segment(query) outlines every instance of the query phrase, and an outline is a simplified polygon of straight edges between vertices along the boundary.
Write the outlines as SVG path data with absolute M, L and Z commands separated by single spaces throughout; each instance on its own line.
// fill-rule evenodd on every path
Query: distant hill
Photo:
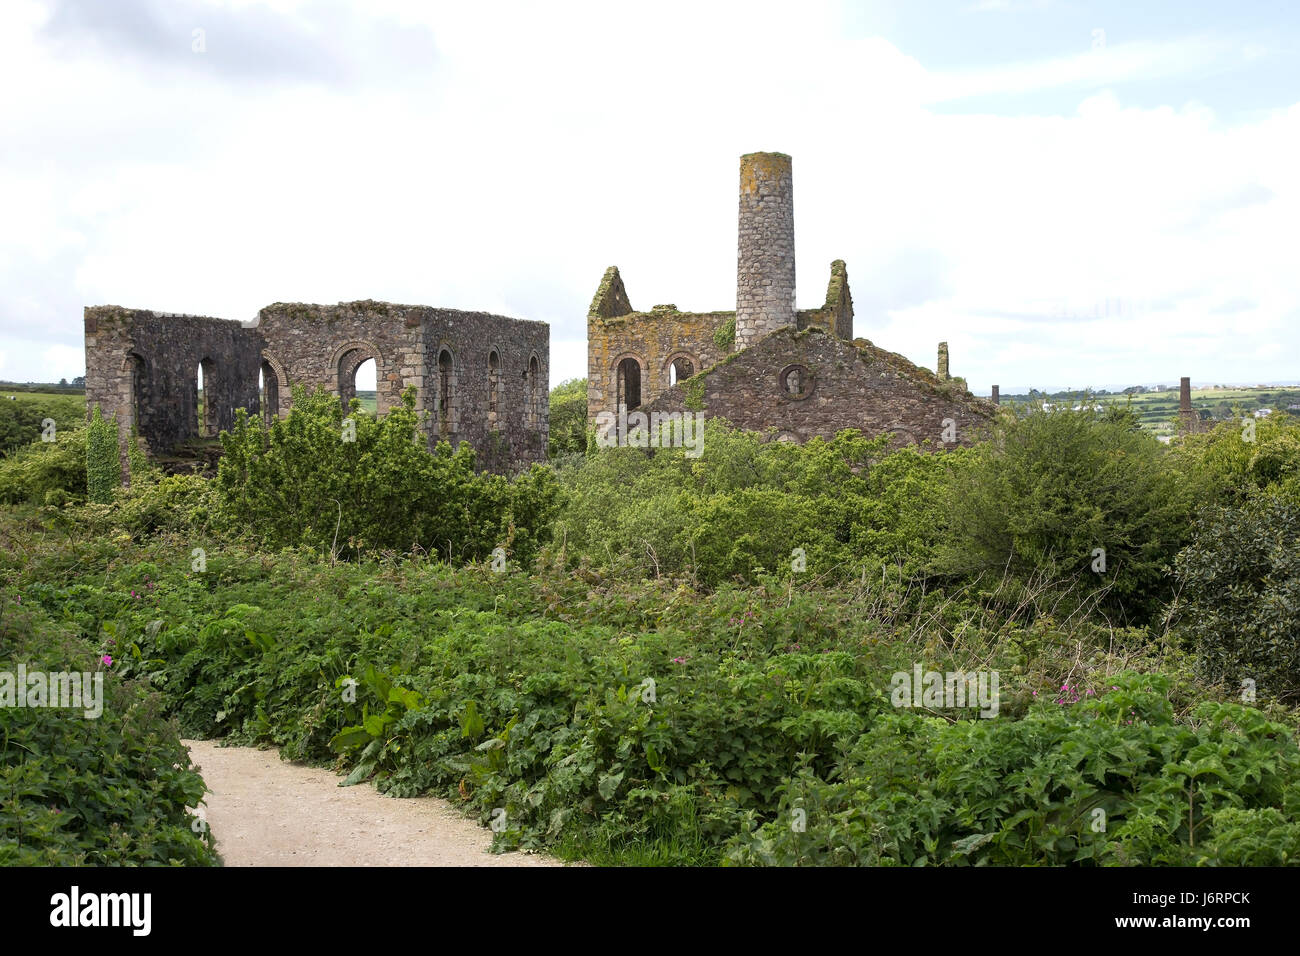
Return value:
M 1138 386 L 1144 390 L 1130 393 L 1101 391 L 1088 393 L 1081 390 L 1025 393 L 1001 396 L 1002 404 L 1046 403 L 1073 406 L 1083 401 L 1086 394 L 1094 404 L 1130 404 L 1137 413 L 1143 427 L 1158 434 L 1169 434 L 1174 430 L 1172 420 L 1177 417 L 1179 409 L 1179 387 L 1175 384 L 1157 391 L 1149 386 Z M 1253 414 L 1257 409 L 1269 408 L 1275 413 L 1287 414 L 1289 405 L 1300 405 L 1300 386 L 1258 386 L 1254 387 L 1193 388 L 1191 394 L 1193 408 L 1204 418 L 1215 420 L 1233 419 L 1242 414 Z

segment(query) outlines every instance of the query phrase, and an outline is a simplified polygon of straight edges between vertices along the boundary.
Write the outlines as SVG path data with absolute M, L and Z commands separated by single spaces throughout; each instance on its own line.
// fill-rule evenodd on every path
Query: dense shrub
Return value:
M 726 850 L 733 862 L 1197 862 L 1206 853 L 1233 860 L 1230 842 L 1217 836 L 1221 810 L 1242 809 L 1222 825 L 1248 838 L 1249 859 L 1283 859 L 1297 819 L 1293 794 L 1277 786 L 1295 772 L 1292 739 L 1249 708 L 1199 709 L 1186 721 L 1172 706 L 1187 694 L 1163 678 L 1090 678 L 1102 701 L 1041 705 L 1043 662 L 1076 669 L 1086 645 L 1044 627 L 995 633 L 971 616 L 941 631 L 932 616 L 896 618 L 873 594 L 808 587 L 792 590 L 778 577 L 701 594 L 674 583 L 450 568 L 440 562 L 372 560 L 337 565 L 297 551 L 272 555 L 214 546 L 204 573 L 189 571 L 187 543 L 160 540 L 64 565 L 54 554 L 0 569 L 28 580 L 23 597 L 80 634 L 115 639 L 122 655 L 113 672 L 122 680 L 146 679 L 161 691 L 185 733 L 279 746 L 284 757 L 330 764 L 396 795 L 444 793 L 486 822 L 499 807 L 509 823 L 496 839 L 499 848 L 550 846 L 603 862 L 717 863 Z M 1003 708 L 997 719 L 949 723 L 891 709 L 886 696 L 890 675 L 919 661 L 945 668 L 992 667 L 1003 671 Z M 1091 811 L 1099 805 L 1109 814 L 1107 843 L 1092 838 Z M 1220 767 L 1238 783 L 1215 790 L 1207 769 Z M 788 833 L 792 809 L 807 810 L 807 831 Z M 1194 813 L 1186 833 L 1172 807 L 1186 808 L 1190 785 Z M 1196 765 L 1199 782 L 1187 785 L 1183 765 Z M 1113 653 L 1119 636 L 1096 635 Z
M 551 390 L 549 398 L 549 424 L 548 457 L 553 458 L 563 455 L 580 453 L 585 450 L 587 442 L 587 379 L 569 379 Z
M 1268 721 L 1258 710 L 1231 703 L 1202 703 L 1190 725 L 1174 721 L 1165 678 L 1126 676 L 1082 699 L 1039 703 L 1024 719 L 953 722 L 906 713 L 882 717 L 864 734 L 828 782 L 805 769 L 784 788 L 776 818 L 758 827 L 751 822 L 732 842 L 726 858 L 732 863 L 778 865 L 1058 865 L 1062 864 L 1177 865 L 1299 862 L 1300 750 L 1289 727 Z M 801 811 L 803 827 L 790 825 Z
M 250 535 L 269 547 L 308 546 L 323 552 L 351 556 L 367 549 L 407 551 L 416 546 L 456 561 L 483 559 L 499 545 L 522 561 L 530 561 L 537 545 L 547 537 L 556 492 L 550 473 L 538 465 L 525 479 L 513 483 L 502 476 L 476 472 L 474 452 L 466 443 L 453 452 L 445 443 L 429 454 L 418 428 L 413 389 L 403 396 L 403 403 L 380 418 L 362 413 L 355 402 L 346 423 L 338 398 L 321 390 L 312 395 L 297 388 L 291 412 L 268 427 L 240 410 L 233 430 L 221 436 L 223 452 L 214 486 L 219 507 L 217 525 L 230 533 Z
M 0 502 L 7 504 L 26 503 L 45 504 L 61 504 L 70 500 L 85 499 L 87 492 L 87 429 L 58 429 L 55 442 L 36 441 L 0 462 Z
M 1205 677 L 1238 685 L 1246 678 L 1255 681 L 1259 693 L 1294 698 L 1300 688 L 1300 500 L 1278 494 L 1254 497 L 1241 506 L 1208 508 L 1198 520 L 1193 540 L 1178 556 L 1174 569 L 1181 593 L 1176 616 L 1179 632 L 1188 638 L 1197 653 Z
M 11 674 L 21 665 L 32 670 L 103 673 L 103 712 L 92 719 L 77 711 L 47 707 L 0 706 L 0 866 L 67 865 L 204 865 L 217 863 L 210 833 L 200 827 L 197 833 L 185 807 L 197 806 L 206 790 L 165 711 L 163 696 L 145 680 L 124 680 L 100 657 L 104 652 L 83 639 L 59 633 L 61 628 L 29 603 L 8 608 L 0 638 L 0 657 Z M 116 647 L 108 646 L 109 658 L 117 655 Z
M 898 518 L 871 507 L 868 479 L 870 468 L 885 455 L 885 440 L 867 440 L 857 431 L 845 431 L 831 441 L 815 439 L 804 445 L 764 440 L 762 436 L 733 429 L 721 420 L 709 420 L 705 427 L 701 454 L 693 458 L 680 448 L 645 450 L 634 448 L 599 449 L 579 464 L 560 470 L 567 501 L 556 526 L 556 538 L 565 542 L 570 558 L 601 567 L 630 566 L 645 574 L 687 577 L 708 588 L 733 580 L 755 581 L 761 571 L 791 572 L 799 561 L 809 577 L 857 577 L 862 561 L 852 545 L 877 521 L 896 527 Z
M 947 489 L 949 531 L 940 561 L 946 570 L 964 574 L 1009 574 L 1021 581 L 1035 576 L 1087 582 L 1110 588 L 1108 608 L 1140 622 L 1152 618 L 1170 594 L 1168 567 L 1190 533 L 1192 502 L 1187 484 L 1167 465 L 1165 450 L 1156 439 L 1140 431 L 1129 413 L 1117 408 L 1102 415 L 1086 407 L 1078 411 L 1033 409 L 1002 421 L 993 440 L 980 448 L 972 463 Z
M 40 439 L 47 419 L 54 419 L 56 431 L 75 429 L 85 422 L 84 399 L 80 394 L 66 395 L 6 390 L 0 396 L 0 459 Z
M 88 499 L 94 503 L 105 504 L 111 502 L 115 491 L 121 484 L 121 471 L 116 423 L 112 420 L 105 420 L 97 404 L 86 429 L 86 447 L 87 461 L 86 470 Z
M 1183 437 L 1173 450 L 1175 463 L 1186 476 L 1198 505 L 1241 505 L 1260 491 L 1276 491 L 1300 500 L 1300 419 L 1287 415 L 1275 415 L 1264 419 L 1233 420 L 1220 424 L 1208 433 Z

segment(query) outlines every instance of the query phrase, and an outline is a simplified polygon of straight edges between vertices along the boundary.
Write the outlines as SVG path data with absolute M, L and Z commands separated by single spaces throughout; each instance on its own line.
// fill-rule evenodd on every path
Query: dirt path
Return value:
M 213 741 L 184 741 L 211 792 L 202 811 L 227 866 L 557 866 L 563 863 L 550 857 L 520 853 L 490 855 L 491 833 L 454 809 L 447 801 L 432 797 L 397 799 L 379 793 L 369 784 L 339 788 L 342 778 L 324 769 L 310 768 L 281 761 L 277 751 L 238 747 L 222 748 Z

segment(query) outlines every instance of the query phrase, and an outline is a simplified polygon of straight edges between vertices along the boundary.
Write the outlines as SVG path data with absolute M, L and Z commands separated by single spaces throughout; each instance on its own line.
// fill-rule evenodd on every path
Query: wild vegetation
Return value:
M 0 852 L 22 862 L 214 863 L 208 839 L 185 824 L 202 787 L 176 742 L 180 733 L 280 748 L 283 757 L 321 764 L 398 796 L 439 792 L 485 822 L 505 811 L 496 848 L 538 847 L 604 864 L 1280 865 L 1300 858 L 1300 754 L 1295 737 L 1300 664 L 1300 426 L 1282 416 L 1261 421 L 1248 442 L 1237 424 L 1163 446 L 1123 410 L 1007 413 L 988 443 L 946 454 L 896 450 L 852 431 L 797 447 L 709 422 L 700 458 L 669 449 L 601 449 L 567 425 L 554 435 L 553 463 L 509 479 L 477 473 L 469 449 L 421 449 L 410 403 L 377 420 L 354 405 L 351 438 L 336 398 L 297 394 L 291 415 L 269 427 L 244 417 L 228 435 L 216 478 L 139 473 L 105 503 L 88 502 L 85 428 L 33 445 L 0 464 L 3 605 L 0 657 L 32 667 L 102 670 L 111 691 L 98 723 L 50 710 L 0 709 Z M 916 672 L 998 674 L 997 715 L 983 718 L 974 703 L 898 706 L 894 675 Z M 576 406 L 583 387 L 569 383 L 563 401 Z

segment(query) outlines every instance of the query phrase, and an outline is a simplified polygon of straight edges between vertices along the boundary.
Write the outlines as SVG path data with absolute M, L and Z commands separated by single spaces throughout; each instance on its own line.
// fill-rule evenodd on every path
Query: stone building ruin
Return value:
M 365 300 L 328 305 L 276 303 L 261 310 L 252 322 L 101 306 L 84 308 L 87 414 L 98 404 L 105 417 L 116 416 L 124 477 L 128 472 L 127 443 L 134 429 L 140 449 L 157 458 L 194 439 L 210 438 L 233 426 L 238 407 L 269 421 L 288 412 L 292 387 L 325 388 L 346 404 L 355 394 L 356 370 L 369 358 L 376 364 L 378 414 L 398 405 L 407 386 L 416 389 L 416 406 L 430 444 L 468 442 L 476 451 L 480 468 L 506 472 L 546 458 L 548 427 L 549 329 L 546 323 L 482 313 Z M 202 369 L 203 421 L 197 380 Z
M 971 395 L 963 379 L 949 376 L 948 343 L 940 343 L 935 373 L 853 335 L 853 305 L 844 261 L 832 262 L 826 296 L 820 309 L 798 310 L 795 299 L 795 264 L 791 157 L 780 153 L 754 153 L 741 156 L 736 311 L 683 312 L 674 305 L 655 305 L 648 313 L 635 310 L 616 266 L 607 269 L 588 312 L 588 423 L 614 420 L 620 442 L 637 429 L 637 410 L 648 419 L 693 411 L 726 419 L 736 426 L 795 441 L 832 436 L 841 429 L 857 428 L 869 435 L 891 434 L 895 445 L 914 444 L 930 449 L 972 444 L 997 411 L 994 402 Z

